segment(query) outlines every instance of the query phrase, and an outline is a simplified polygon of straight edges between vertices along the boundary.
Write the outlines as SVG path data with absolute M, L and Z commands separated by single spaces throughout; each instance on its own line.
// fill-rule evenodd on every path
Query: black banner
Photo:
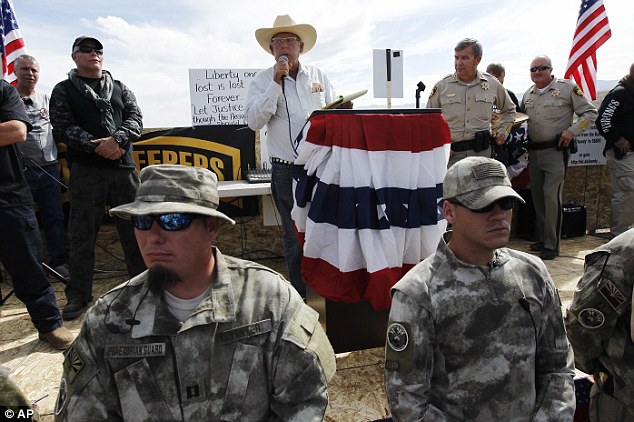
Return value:
M 236 125 L 180 127 L 146 133 L 133 144 L 133 156 L 139 171 L 144 167 L 155 164 L 175 164 L 207 168 L 216 174 L 219 181 L 238 180 L 243 180 L 247 169 L 255 166 L 255 133 L 246 126 Z M 221 202 L 219 209 L 231 217 L 259 215 L 259 197 L 244 197 L 242 198 L 224 198 Z

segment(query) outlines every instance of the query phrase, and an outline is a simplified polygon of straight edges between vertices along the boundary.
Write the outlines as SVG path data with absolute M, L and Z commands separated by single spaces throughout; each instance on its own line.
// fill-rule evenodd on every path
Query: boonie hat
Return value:
M 100 41 L 93 37 L 85 36 L 80 36 L 75 39 L 72 46 L 72 51 L 77 46 L 81 45 L 84 41 L 88 41 L 89 40 L 94 42 L 99 49 L 103 49 L 103 45 Z
M 260 28 L 255 31 L 255 35 L 256 39 L 263 49 L 269 53 L 271 53 L 270 47 L 272 37 L 276 34 L 286 32 L 296 34 L 304 44 L 302 53 L 306 53 L 313 48 L 316 42 L 317 36 L 315 28 L 308 24 L 296 24 L 292 18 L 288 15 L 277 15 L 272 28 Z
M 505 166 L 499 161 L 485 157 L 470 156 L 460 160 L 448 169 L 443 182 L 443 195 L 445 200 L 454 199 L 470 209 L 476 210 L 481 209 L 504 197 L 513 197 L 524 203 L 522 198 L 511 186 Z
M 217 210 L 219 203 L 216 174 L 205 168 L 167 164 L 146 166 L 140 173 L 141 183 L 136 193 L 134 202 L 118 206 L 110 210 L 110 215 L 130 220 L 133 216 L 143 215 L 175 213 L 189 213 L 217 217 L 234 224 L 235 221 Z

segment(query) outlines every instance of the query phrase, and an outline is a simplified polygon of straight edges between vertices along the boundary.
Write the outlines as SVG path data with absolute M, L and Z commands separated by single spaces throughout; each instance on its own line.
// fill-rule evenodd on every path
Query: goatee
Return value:
M 175 271 L 159 265 L 151 267 L 148 271 L 148 281 L 149 289 L 154 293 L 160 296 L 168 289 L 175 286 L 181 282 L 180 276 Z

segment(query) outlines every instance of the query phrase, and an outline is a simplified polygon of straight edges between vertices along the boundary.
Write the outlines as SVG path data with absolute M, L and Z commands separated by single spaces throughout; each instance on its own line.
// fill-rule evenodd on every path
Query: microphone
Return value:
M 278 58 L 278 62 L 280 61 L 284 61 L 288 63 L 289 61 L 289 59 L 287 55 L 282 55 Z M 282 75 L 281 78 L 282 80 L 286 78 L 286 75 Z

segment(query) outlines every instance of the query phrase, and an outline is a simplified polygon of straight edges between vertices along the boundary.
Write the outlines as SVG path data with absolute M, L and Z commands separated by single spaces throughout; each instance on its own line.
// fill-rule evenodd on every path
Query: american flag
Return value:
M 304 131 L 304 140 L 292 168 L 295 201 L 292 215 L 299 238 L 303 246 L 302 275 L 305 282 L 325 299 L 349 303 L 366 300 L 377 310 L 390 308 L 390 289 L 407 271 L 434 252 L 446 227 L 446 222 L 437 204 L 442 204 L 443 181 L 449 156 L 450 136 L 449 127 L 440 113 L 409 114 L 387 114 L 368 112 L 349 114 L 335 114 L 317 111 L 312 114 Z
M 572 46 L 566 71 L 564 77 L 568 79 L 573 78 L 585 94 L 592 99 L 596 99 L 596 78 L 597 66 L 596 51 L 602 45 L 611 37 L 611 32 L 605 8 L 602 0 L 582 0 Z
M 22 54 L 26 53 L 25 44 L 14 13 L 11 0 L 0 0 L 0 34 L 2 37 L 2 43 L 0 43 L 0 54 L 2 58 L 2 77 L 14 86 L 17 82 L 14 73 L 14 60 Z

